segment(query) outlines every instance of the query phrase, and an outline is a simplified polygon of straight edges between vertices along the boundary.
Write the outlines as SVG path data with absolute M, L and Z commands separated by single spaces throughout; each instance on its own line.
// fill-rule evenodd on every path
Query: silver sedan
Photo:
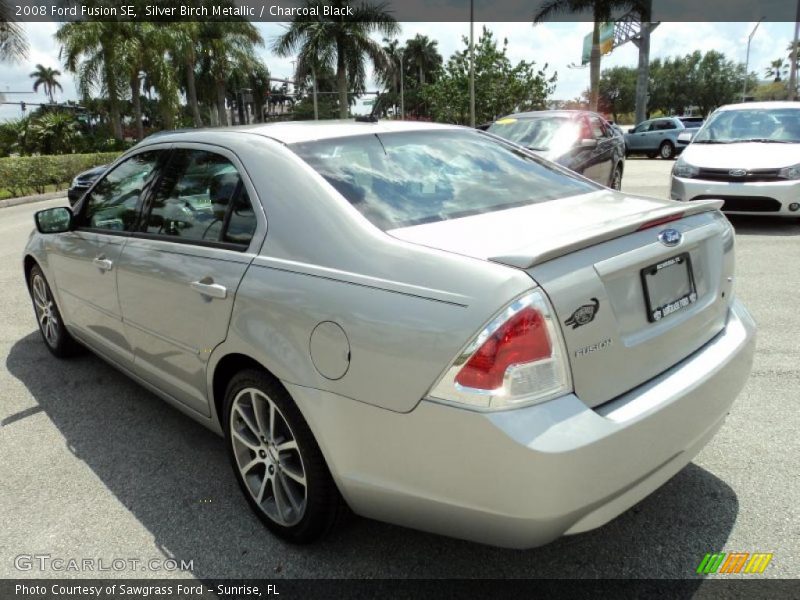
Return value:
M 45 345 L 60 359 L 87 347 L 181 411 L 223 435 L 235 477 L 251 507 L 273 533 L 293 542 L 310 542 L 329 530 L 346 506 L 363 516 L 490 544 L 523 548 L 600 526 L 638 502 L 682 469 L 718 430 L 750 371 L 756 331 L 752 319 L 734 295 L 734 234 L 715 200 L 686 203 L 624 195 L 589 181 L 490 134 L 458 127 L 417 123 L 291 123 L 167 134 L 145 141 L 117 160 L 75 207 L 41 210 L 24 253 L 24 270 Z

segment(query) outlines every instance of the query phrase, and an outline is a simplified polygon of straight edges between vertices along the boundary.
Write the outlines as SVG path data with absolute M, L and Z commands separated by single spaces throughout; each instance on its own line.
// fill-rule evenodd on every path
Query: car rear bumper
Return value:
M 722 209 L 725 213 L 758 215 L 800 217 L 800 181 L 785 181 L 746 183 L 721 182 L 673 177 L 671 179 L 670 199 L 685 201 L 714 198 L 723 199 L 726 203 Z
M 525 548 L 544 544 L 562 535 L 582 532 L 603 525 L 651 493 L 684 467 L 718 430 L 750 372 L 755 341 L 755 323 L 741 304 L 734 302 L 726 329 L 705 346 L 660 376 L 600 407 L 591 410 L 572 394 L 535 406 L 494 413 L 480 413 L 423 401 L 411 413 L 397 413 L 317 390 L 286 384 L 313 430 L 342 493 L 356 513 L 392 523 L 504 547 Z

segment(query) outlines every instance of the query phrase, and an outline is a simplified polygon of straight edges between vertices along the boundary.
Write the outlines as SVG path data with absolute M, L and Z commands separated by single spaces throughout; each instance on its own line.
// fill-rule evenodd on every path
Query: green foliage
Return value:
M 637 70 L 626 67 L 615 67 L 603 71 L 600 78 L 599 87 L 600 100 L 598 109 L 602 112 L 611 114 L 615 123 L 619 120 L 619 115 L 633 112 L 635 108 L 635 98 Z
M 78 154 L 45 156 L 13 157 L 0 158 L 0 180 L 2 187 L 10 191 L 12 196 L 19 196 L 34 193 L 43 193 L 48 185 L 65 186 L 79 173 L 95 166 L 109 163 L 118 157 L 119 153 L 108 153 Z
M 652 113 L 659 112 L 666 115 L 682 114 L 690 107 L 697 107 L 702 115 L 706 115 L 719 106 L 740 100 L 744 82 L 745 70 L 743 64 L 727 59 L 723 53 L 712 50 L 704 54 L 698 51 L 682 56 L 652 60 L 650 70 L 648 111 Z M 603 71 L 601 76 L 599 110 L 615 115 L 631 112 L 635 104 L 636 68 L 617 67 Z M 755 79 L 751 73 L 748 83 L 749 90 L 756 87 Z
M 491 31 L 485 27 L 474 48 L 475 107 L 476 125 L 509 113 L 545 108 L 547 100 L 554 90 L 557 75 L 547 76 L 547 64 L 538 70 L 533 62 L 522 61 L 513 66 L 506 54 L 508 41 L 504 40 L 500 49 Z M 464 124 L 469 123 L 469 60 L 468 39 L 464 37 L 465 50 L 454 54 L 440 73 L 435 82 L 422 86 L 421 95 L 430 108 L 430 115 L 437 121 Z

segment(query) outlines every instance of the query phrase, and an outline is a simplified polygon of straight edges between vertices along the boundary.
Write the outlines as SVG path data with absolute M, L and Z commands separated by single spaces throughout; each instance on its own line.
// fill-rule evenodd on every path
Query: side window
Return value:
M 590 122 L 592 133 L 594 138 L 599 140 L 606 137 L 606 131 L 601 121 L 598 117 L 590 116 Z
M 657 122 L 657 130 L 671 130 L 677 128 L 675 124 L 672 120 L 667 119 Z
M 246 246 L 250 243 L 257 224 L 255 213 L 236 167 L 224 156 L 209 151 L 180 149 L 175 151 L 165 167 L 154 191 L 147 216 L 143 224 L 143 232 L 198 242 L 223 242 Z
M 647 121 L 645 121 L 637 126 L 634 131 L 634 133 L 642 133 L 650 130 L 651 122 Z
M 223 242 L 238 244 L 246 246 L 249 245 L 255 231 L 257 222 L 255 213 L 246 190 L 243 186 L 241 192 L 232 207 L 227 224 L 223 232 Z
M 84 209 L 78 219 L 78 226 L 113 231 L 131 231 L 135 225 L 141 198 L 146 187 L 150 184 L 151 177 L 162 151 L 151 151 L 135 155 L 117 166 L 96 184 L 84 203 Z

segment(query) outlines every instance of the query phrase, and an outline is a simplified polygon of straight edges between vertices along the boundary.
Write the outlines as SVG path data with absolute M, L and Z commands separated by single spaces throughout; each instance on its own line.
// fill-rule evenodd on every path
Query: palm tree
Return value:
M 33 91 L 37 92 L 40 86 L 43 87 L 43 91 L 48 96 L 50 104 L 54 103 L 53 94 L 56 88 L 63 91 L 63 88 L 57 80 L 57 77 L 61 75 L 60 71 L 49 67 L 45 67 L 41 64 L 37 64 L 34 72 L 30 73 L 30 77 L 34 79 L 33 87 Z
M 370 37 L 373 32 L 392 37 L 400 32 L 399 26 L 391 15 L 385 10 L 386 4 L 373 4 L 363 3 L 352 7 L 347 0 L 306 0 L 305 7 L 316 10 L 316 14 L 322 15 L 326 6 L 340 9 L 339 13 L 346 14 L 348 6 L 354 15 L 347 17 L 327 17 L 324 21 L 315 16 L 297 16 L 283 35 L 279 36 L 273 44 L 273 51 L 281 57 L 299 53 L 298 70 L 302 62 L 305 70 L 316 69 L 327 65 L 335 59 L 340 118 L 347 118 L 349 108 L 348 88 L 362 89 L 366 81 L 365 56 L 371 61 L 376 71 L 380 71 L 387 59 L 381 46 Z
M 60 56 L 69 71 L 77 75 L 79 92 L 87 98 L 95 87 L 100 87 L 108 99 L 111 124 L 114 137 L 119 140 L 123 138 L 120 109 L 121 90 L 126 84 L 119 58 L 121 45 L 125 38 L 126 23 L 117 22 L 93 21 L 69 22 L 61 25 L 55 35 L 56 40 L 61 44 Z
M 769 67 L 765 69 L 765 76 L 769 78 L 774 78 L 775 82 L 781 82 L 781 76 L 786 74 L 788 71 L 788 65 L 783 58 L 779 58 L 772 61 L 771 62 Z
M 23 60 L 27 57 L 28 51 L 28 44 L 22 27 L 13 20 L 12 6 L 5 0 L 0 0 L 0 62 L 15 62 Z
M 173 34 L 174 46 L 173 59 L 176 63 L 177 68 L 183 70 L 184 77 L 183 81 L 188 105 L 193 119 L 193 123 L 196 128 L 202 127 L 203 123 L 199 108 L 196 75 L 196 71 L 198 59 L 198 49 L 200 38 L 201 24 L 196 22 L 179 22 L 171 24 Z
M 202 23 L 199 39 L 203 54 L 201 62 L 201 71 L 205 71 L 209 77 L 219 119 L 221 125 L 227 125 L 226 102 L 228 83 L 230 77 L 237 65 L 246 64 L 255 53 L 255 47 L 263 45 L 263 39 L 254 26 L 246 21 L 234 21 L 232 22 L 210 22 Z
M 601 61 L 600 42 L 600 24 L 611 20 L 613 12 L 620 10 L 628 10 L 633 9 L 642 14 L 648 10 L 644 0 L 547 0 L 534 15 L 534 23 L 540 23 L 552 17 L 565 14 L 572 14 L 592 11 L 593 17 L 592 48 L 590 58 L 590 94 L 589 109 L 593 111 L 597 110 L 599 94 L 600 66 Z
M 438 42 L 435 40 L 431 40 L 425 35 L 417 34 L 414 38 L 407 40 L 404 58 L 408 64 L 416 66 L 417 74 L 417 81 L 420 86 L 424 85 L 431 75 L 437 71 L 442 64 L 442 58 L 437 49 Z
M 31 133 L 42 154 L 59 154 L 68 153 L 77 143 L 81 135 L 74 116 L 63 112 L 50 112 L 39 117 L 31 124 Z

